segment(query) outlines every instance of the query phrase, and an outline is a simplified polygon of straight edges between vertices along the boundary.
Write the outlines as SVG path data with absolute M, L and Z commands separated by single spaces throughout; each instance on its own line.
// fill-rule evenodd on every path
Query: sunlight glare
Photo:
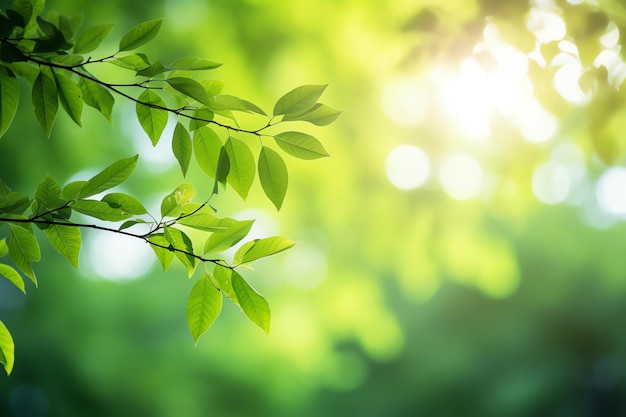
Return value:
M 89 259 L 89 265 L 93 272 L 100 277 L 108 280 L 121 282 L 130 281 L 137 279 L 148 273 L 155 263 L 155 257 L 149 245 L 139 239 L 112 233 L 100 232 L 87 234 L 86 247 Z
M 626 168 L 620 167 L 613 167 L 604 172 L 598 181 L 596 187 L 596 195 L 599 206 L 605 212 L 617 215 L 626 215 Z
M 440 172 L 440 180 L 446 192 L 453 198 L 459 200 L 467 200 L 477 196 L 481 191 L 483 183 L 483 174 L 482 169 L 478 162 L 473 158 L 469 156 L 460 154 L 451 157 L 446 160 L 443 165 Z
M 528 17 L 526 26 L 529 31 L 534 33 L 535 36 L 540 43 L 547 43 L 560 40 L 564 38 L 566 34 L 566 27 L 565 23 L 561 17 L 555 14 L 539 8 L 532 8 Z
M 417 126 L 427 117 L 430 106 L 428 98 L 428 94 L 416 79 L 404 79 L 391 84 L 385 90 L 383 94 L 383 108 L 387 116 L 399 125 L 409 127 Z
M 539 166 L 535 171 L 532 178 L 532 190 L 536 197 L 543 203 L 551 205 L 561 203 L 568 197 L 571 187 L 571 180 L 566 166 L 553 161 L 549 161 Z
M 427 154 L 418 147 L 411 145 L 400 145 L 392 150 L 388 155 L 386 161 L 386 171 L 389 181 L 396 187 L 405 190 L 413 189 L 422 186 L 427 180 L 430 174 L 430 162 Z

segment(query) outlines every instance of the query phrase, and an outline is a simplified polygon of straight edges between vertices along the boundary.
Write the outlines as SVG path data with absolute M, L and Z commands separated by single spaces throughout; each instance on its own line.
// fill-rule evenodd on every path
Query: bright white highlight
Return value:
M 104 232 L 96 232 L 88 235 L 86 247 L 89 259 L 90 268 L 100 277 L 106 279 L 114 281 L 130 281 L 139 278 L 149 272 L 153 266 L 155 259 L 154 254 L 147 243 L 139 239 L 112 233 Z
M 526 26 L 529 31 L 533 32 L 540 43 L 546 43 L 563 39 L 566 34 L 566 28 L 565 23 L 561 17 L 555 14 L 537 8 L 533 8 L 529 15 Z
M 443 165 L 440 172 L 440 180 L 446 192 L 455 199 L 460 200 L 467 200 L 477 196 L 481 192 L 483 181 L 483 174 L 482 169 L 478 162 L 473 158 L 466 155 L 455 155 L 446 160 Z
M 568 197 L 571 187 L 571 180 L 567 169 L 564 165 L 553 162 L 548 162 L 539 166 L 534 172 L 532 180 L 532 190 L 536 197 L 545 204 L 557 204 L 563 202 Z
M 591 92 L 584 92 L 581 88 L 579 82 L 580 77 L 584 73 L 584 69 L 579 57 L 577 46 L 571 42 L 567 41 L 560 41 L 559 46 L 562 52 L 556 55 L 551 62 L 551 66 L 555 67 L 560 67 L 556 72 L 553 79 L 553 88 L 566 100 L 575 104 L 585 104 L 591 97 Z
M 531 99 L 524 103 L 515 114 L 514 121 L 518 126 L 522 135 L 530 142 L 542 142 L 548 140 L 556 133 L 558 126 L 558 121 L 556 117 L 544 109 L 537 100 Z
M 626 168 L 619 167 L 615 167 L 609 169 L 602 175 L 597 184 L 596 189 L 596 195 L 599 206 L 605 212 L 617 215 L 626 215 Z
M 414 189 L 423 185 L 428 179 L 430 172 L 430 164 L 429 159 L 425 152 L 419 148 L 412 145 L 402 145 L 393 149 L 388 155 L 386 161 L 386 173 L 389 180 L 395 187 L 406 190 Z
M 619 35 L 619 30 L 616 24 L 612 20 L 608 25 L 605 34 L 600 38 L 600 42 L 602 46 L 608 49 L 614 48 L 618 44 L 620 33 Z
M 428 94 L 423 86 L 415 79 L 406 79 L 394 83 L 388 86 L 384 92 L 383 97 L 383 108 L 387 116 L 399 125 L 409 127 L 417 126 L 427 117 L 430 106 Z

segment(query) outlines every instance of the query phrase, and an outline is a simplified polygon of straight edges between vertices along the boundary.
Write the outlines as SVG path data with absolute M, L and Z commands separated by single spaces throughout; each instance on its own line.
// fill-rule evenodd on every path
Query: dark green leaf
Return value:
M 58 109 L 58 101 L 56 85 L 53 80 L 41 71 L 35 80 L 32 89 L 32 101 L 36 117 L 44 130 L 47 136 L 50 136 L 51 129 Z
M 54 224 L 45 229 L 45 233 L 52 247 L 56 250 L 75 267 L 78 268 L 78 261 L 81 244 L 81 235 L 78 227 L 70 226 L 66 226 Z
M 93 177 L 87 181 L 79 192 L 78 197 L 83 198 L 91 196 L 107 190 L 125 181 L 131 174 L 136 167 L 138 155 L 136 155 L 131 157 L 122 159 L 110 165 Z
M 73 52 L 76 54 L 81 54 L 88 53 L 96 49 L 110 33 L 114 25 L 112 24 L 100 24 L 87 29 L 80 34 L 77 38 L 74 45 Z
M 214 186 L 213 191 L 214 195 L 218 193 L 218 184 L 221 184 L 225 187 L 230 169 L 230 161 L 225 147 L 221 147 L 216 170 Z
M 10 125 L 16 113 L 18 104 L 20 91 L 17 79 L 13 72 L 5 66 L 0 65 L 0 135 L 1 137 Z
M 23 280 L 19 273 L 12 267 L 8 265 L 0 263 L 0 276 L 4 277 L 18 288 L 24 293 L 26 293 L 25 289 L 25 285 Z
M 11 43 L 5 42 L 0 45 L 0 60 L 5 63 L 12 63 L 25 61 L 28 59 L 21 50 Z
M 286 165 L 278 153 L 271 149 L 264 146 L 261 150 L 259 157 L 258 166 L 259 178 L 264 192 L 277 209 L 280 210 L 286 194 L 288 183 L 288 173 Z
M 330 124 L 336 120 L 343 112 L 332 108 L 324 104 L 318 103 L 311 108 L 303 113 L 295 114 L 288 114 L 283 117 L 282 121 L 305 121 L 318 126 L 325 126 Z
M 146 214 L 147 211 L 140 201 L 136 198 L 130 195 L 122 193 L 111 193 L 104 196 L 101 201 L 105 202 L 110 206 L 114 208 L 119 208 L 124 212 L 129 214 L 136 215 Z
M 298 87 L 283 95 L 276 103 L 274 107 L 273 114 L 276 116 L 281 115 L 301 113 L 313 107 L 326 88 L 327 84 L 323 85 L 307 85 Z
M 141 219 L 134 219 L 125 222 L 117 229 L 120 230 L 120 231 L 131 227 L 138 224 L 144 224 L 147 222 Z
M 146 133 L 155 147 L 158 142 L 167 124 L 168 116 L 167 111 L 160 109 L 166 106 L 165 104 L 159 95 L 155 92 L 151 90 L 145 90 L 137 99 L 141 102 L 136 104 L 136 115 L 143 129 Z M 161 108 L 155 108 L 155 106 L 159 107 Z
M 83 63 L 84 59 L 83 55 L 75 55 L 57 55 L 50 58 L 51 61 L 55 63 L 70 67 L 79 65 L 79 64 Z
M 228 175 L 228 182 L 233 189 L 239 194 L 241 198 L 245 200 L 252 185 L 255 177 L 256 165 L 254 157 L 249 147 L 242 141 L 231 136 L 226 142 L 224 146 L 226 150 L 230 164 L 230 171 Z
M 274 138 L 276 142 L 283 151 L 297 158 L 307 160 L 316 159 L 329 156 L 321 143 L 314 136 L 299 132 L 283 132 L 276 135 Z
M 151 78 L 162 73 L 167 71 L 167 68 L 159 61 L 158 61 L 150 65 L 149 66 L 137 71 L 136 75 Z
M 207 93 L 203 86 L 196 81 L 190 78 L 180 77 L 174 77 L 166 80 L 167 83 L 173 88 L 184 95 L 193 99 L 207 106 L 211 107 L 211 102 L 210 97 Z
M 172 141 L 172 149 L 173 153 L 180 165 L 183 177 L 186 175 L 192 154 L 192 140 L 187 130 L 182 123 L 178 122 L 174 129 Z
M 195 343 L 197 344 L 199 337 L 207 331 L 217 318 L 222 308 L 222 296 L 212 283 L 212 279 L 207 272 L 196 282 L 191 291 L 187 304 L 186 317 L 188 325 Z
M 68 77 L 63 74 L 55 72 L 56 84 L 57 82 L 59 100 L 66 113 L 70 116 L 75 123 L 82 127 L 81 122 L 83 104 L 82 93 L 81 89 Z
M 144 22 L 134 27 L 124 35 L 120 41 L 119 47 L 119 51 L 126 51 L 135 49 L 143 45 L 153 39 L 158 33 L 163 20 L 164 19 L 153 20 Z
M 13 368 L 14 362 L 14 342 L 8 330 L 2 321 L 0 321 L 0 361 L 4 366 L 7 375 L 10 375 Z
M 72 209 L 79 213 L 105 221 L 119 221 L 128 219 L 131 215 L 118 208 L 114 208 L 105 202 L 94 200 L 79 200 L 70 204 Z
M 108 119 L 111 123 L 112 120 L 111 115 L 114 102 L 114 98 L 106 88 L 95 82 L 82 77 L 78 80 L 78 86 L 81 90 L 85 104 L 96 109 Z
M 19 226 L 9 225 L 9 239 L 8 244 L 10 256 L 16 266 L 37 285 L 36 277 L 30 265 L 31 262 L 38 262 L 40 259 L 40 249 L 37 241 L 32 232 Z
M 0 213 L 22 214 L 30 204 L 28 196 L 15 192 L 10 192 L 6 197 L 0 198 Z
M 266 300 L 247 283 L 236 271 L 232 271 L 232 285 L 235 292 L 240 306 L 248 318 L 258 326 L 267 334 L 269 334 L 270 328 L 271 314 L 269 306 Z
M 206 241 L 204 248 L 204 253 L 223 251 L 233 246 L 243 239 L 249 232 L 255 220 L 237 221 L 226 218 L 220 220 L 219 225 L 222 226 L 227 226 L 227 230 L 212 233 Z

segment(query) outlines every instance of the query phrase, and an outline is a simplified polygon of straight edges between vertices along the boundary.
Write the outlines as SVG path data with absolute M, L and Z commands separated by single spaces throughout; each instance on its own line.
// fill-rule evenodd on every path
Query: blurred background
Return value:
M 291 179 L 284 207 L 278 214 L 256 186 L 245 204 L 230 190 L 214 201 L 221 215 L 257 219 L 254 232 L 257 236 L 285 235 L 299 242 L 294 249 L 259 263 L 247 277 L 269 300 L 273 317 L 271 334 L 266 336 L 229 302 L 211 330 L 194 346 L 185 321 L 186 299 L 193 284 L 180 266 L 164 274 L 148 247 L 105 234 L 84 232 L 80 270 L 75 270 L 45 243 L 42 262 L 35 267 L 41 285 L 25 297 L 8 283 L 0 280 L 0 317 L 12 331 L 17 346 L 14 374 L 0 378 L 0 416 L 156 416 L 364 416 L 621 416 L 626 414 L 626 333 L 619 324 L 626 315 L 626 102 L 622 88 L 626 70 L 621 44 L 626 28 L 626 8 L 620 0 L 368 0 L 178 0 L 83 2 L 49 0 L 45 10 L 70 15 L 85 12 L 85 26 L 111 22 L 117 25 L 102 53 L 114 51 L 118 39 L 131 27 L 145 20 L 166 17 L 160 35 L 143 50 L 167 63 L 189 54 L 225 63 L 206 75 L 225 82 L 225 93 L 247 98 L 269 111 L 280 95 L 299 85 L 331 83 L 321 101 L 346 112 L 331 127 L 297 126 L 321 139 L 332 158 L 309 162 L 287 159 Z M 36 123 L 28 96 L 24 94 L 15 122 L 0 142 L 0 175 L 13 189 L 30 195 L 47 171 L 62 183 L 82 178 L 120 158 L 140 152 L 139 168 L 121 189 L 141 195 L 152 208 L 183 179 L 169 148 L 167 132 L 154 149 L 134 118 L 134 106 L 117 98 L 112 125 L 90 107 L 85 109 L 82 129 L 60 114 L 48 140 Z M 204 193 L 211 189 L 210 183 L 194 163 L 188 178 Z

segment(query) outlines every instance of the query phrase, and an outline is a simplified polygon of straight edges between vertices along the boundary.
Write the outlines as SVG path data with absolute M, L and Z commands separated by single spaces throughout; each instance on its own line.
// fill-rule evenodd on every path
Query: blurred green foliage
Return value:
M 138 21 L 166 17 L 162 34 L 150 47 L 166 61 L 191 54 L 226 63 L 217 73 L 232 94 L 242 95 L 267 108 L 272 98 L 300 83 L 331 83 L 327 100 L 347 112 L 328 132 L 325 143 L 332 157 L 314 164 L 287 163 L 294 174 L 279 220 L 258 193 L 249 196 L 263 230 L 279 232 L 300 242 L 283 260 L 257 268 L 254 281 L 272 303 L 273 324 L 271 336 L 261 335 L 232 308 L 195 349 L 188 334 L 181 305 L 192 287 L 180 271 L 163 275 L 154 264 L 141 279 L 120 282 L 103 279 L 90 265 L 94 258 L 86 250 L 78 273 L 47 247 L 45 277 L 27 299 L 8 284 L 0 281 L 0 311 L 16 340 L 18 365 L 10 378 L 0 381 L 0 415 L 15 416 L 179 416 L 341 416 L 503 416 L 619 416 L 625 414 L 626 338 L 618 325 L 626 312 L 626 264 L 621 253 L 626 241 L 623 216 L 602 187 L 624 162 L 623 115 L 625 108 L 619 65 L 594 65 L 595 59 L 606 49 L 615 60 L 624 60 L 619 43 L 608 48 L 598 41 L 615 26 L 621 37 L 626 29 L 626 13 L 620 1 L 474 1 L 232 1 L 66 2 L 46 6 L 66 13 L 83 12 L 91 24 L 113 22 L 118 35 Z M 138 131 L 118 108 L 113 127 L 93 112 L 84 112 L 85 131 L 59 118 L 49 141 L 34 123 L 28 102 L 17 111 L 19 129 L 8 132 L 0 144 L 0 177 L 10 179 L 13 188 L 27 193 L 48 171 L 56 178 L 126 155 Z M 508 63 L 537 50 L 544 59 L 520 59 L 543 117 L 557 122 L 547 138 L 527 133 L 541 121 L 492 106 L 482 134 L 472 133 L 487 90 L 463 97 L 462 63 L 471 56 L 485 74 L 503 67 L 500 54 L 485 46 L 486 27 L 497 29 L 496 40 L 516 49 Z M 387 177 L 386 156 L 403 143 L 419 147 L 427 154 L 432 168 L 424 185 L 407 191 L 393 186 Z M 480 192 L 465 200 L 453 199 L 439 173 L 450 155 L 461 153 L 478 160 L 483 173 Z M 149 199 L 180 182 L 174 160 L 164 159 L 159 173 L 140 165 L 128 188 Z M 428 100 L 417 124 L 390 114 L 383 100 L 398 82 Z M 527 25 L 533 13 L 560 17 L 566 30 L 559 39 L 540 42 Z M 542 187 L 540 166 L 561 161 L 572 148 L 580 181 L 559 182 L 551 175 Z M 579 65 L 580 96 L 568 96 L 574 89 L 556 89 L 559 61 Z M 462 111 L 456 114 L 440 97 L 440 79 Z M 220 197 L 223 210 L 237 210 L 237 197 L 233 193 Z M 558 195 L 565 183 L 570 193 L 552 205 L 538 201 Z M 200 178 L 191 166 L 189 177 Z

